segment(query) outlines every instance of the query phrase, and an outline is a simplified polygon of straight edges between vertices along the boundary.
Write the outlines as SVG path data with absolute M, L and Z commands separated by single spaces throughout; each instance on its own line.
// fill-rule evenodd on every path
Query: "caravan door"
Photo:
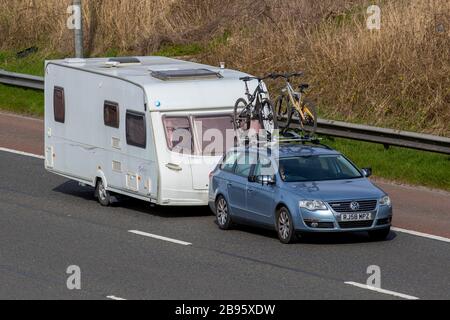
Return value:
M 188 116 L 180 116 L 164 115 L 163 120 L 166 146 L 169 150 L 168 158 L 164 160 L 162 169 L 165 180 L 169 183 L 165 187 L 165 197 L 171 199 L 179 199 L 192 200 L 192 181 L 190 163 L 191 165 L 191 158 L 194 152 L 193 132 L 190 120 Z

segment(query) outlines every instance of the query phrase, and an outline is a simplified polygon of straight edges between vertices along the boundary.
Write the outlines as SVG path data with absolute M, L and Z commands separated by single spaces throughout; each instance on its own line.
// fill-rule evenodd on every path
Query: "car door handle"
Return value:
M 248 189 L 248 193 L 253 193 L 255 191 L 252 189 Z
M 172 163 L 168 163 L 167 165 L 166 163 L 166 167 L 171 170 L 176 171 L 182 171 L 183 169 L 178 165 Z
M 232 187 L 234 185 L 232 183 L 228 183 L 227 185 L 228 187 Z

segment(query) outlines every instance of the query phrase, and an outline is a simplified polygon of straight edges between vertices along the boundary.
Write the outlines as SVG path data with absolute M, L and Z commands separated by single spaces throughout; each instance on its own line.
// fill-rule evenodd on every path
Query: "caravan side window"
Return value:
M 163 119 L 166 135 L 167 143 L 168 147 L 171 151 L 183 154 L 192 154 L 193 148 L 193 138 L 191 125 L 188 117 L 164 117 Z
M 115 128 L 119 128 L 119 106 L 116 102 L 105 101 L 104 104 L 104 124 L 107 126 Z
M 54 107 L 54 119 L 56 122 L 65 123 L 65 99 L 64 88 L 55 86 L 54 89 L 53 101 Z
M 126 116 L 126 136 L 127 144 L 130 145 L 145 149 L 146 147 L 146 127 L 145 114 L 131 111 L 127 111 Z

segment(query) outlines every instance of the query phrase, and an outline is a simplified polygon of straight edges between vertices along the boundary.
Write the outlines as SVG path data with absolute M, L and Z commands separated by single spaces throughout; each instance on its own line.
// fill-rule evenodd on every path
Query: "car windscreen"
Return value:
M 316 155 L 314 156 L 304 156 L 284 158 L 279 158 L 279 169 L 282 179 L 286 182 L 299 182 L 352 179 L 362 178 L 362 175 L 356 167 L 342 155 Z
M 201 150 L 203 156 L 221 156 L 232 146 L 233 136 L 230 141 L 230 136 L 227 132 L 232 132 L 233 128 L 231 116 L 227 115 L 220 115 L 218 116 L 198 116 L 194 118 L 195 129 L 199 142 L 199 147 Z

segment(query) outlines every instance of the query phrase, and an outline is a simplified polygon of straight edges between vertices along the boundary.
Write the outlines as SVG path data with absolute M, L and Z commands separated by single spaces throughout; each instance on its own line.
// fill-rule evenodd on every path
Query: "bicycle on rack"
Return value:
M 305 91 L 309 88 L 309 84 L 301 84 L 299 87 L 299 91 L 295 91 L 291 84 L 291 78 L 303 76 L 303 73 L 288 73 L 286 74 L 279 74 L 271 76 L 274 78 L 283 78 L 285 81 L 285 88 L 283 88 L 280 96 L 276 99 L 275 108 L 276 117 L 279 128 L 282 133 L 289 129 L 294 119 L 298 119 L 299 123 L 304 134 L 313 136 L 317 129 L 317 110 L 315 104 L 311 101 L 305 98 Z
M 247 100 L 243 98 L 238 99 L 235 104 L 233 118 L 233 123 L 235 132 L 241 131 L 246 132 L 251 129 L 258 131 L 260 129 L 264 129 L 268 132 L 269 136 L 277 129 L 277 123 L 275 120 L 275 115 L 273 106 L 271 102 L 267 97 L 268 92 L 266 90 L 263 81 L 272 77 L 272 74 L 261 78 L 257 77 L 244 77 L 239 79 L 245 82 L 245 95 L 247 96 Z M 248 82 L 257 80 L 258 84 L 253 94 L 250 93 Z

